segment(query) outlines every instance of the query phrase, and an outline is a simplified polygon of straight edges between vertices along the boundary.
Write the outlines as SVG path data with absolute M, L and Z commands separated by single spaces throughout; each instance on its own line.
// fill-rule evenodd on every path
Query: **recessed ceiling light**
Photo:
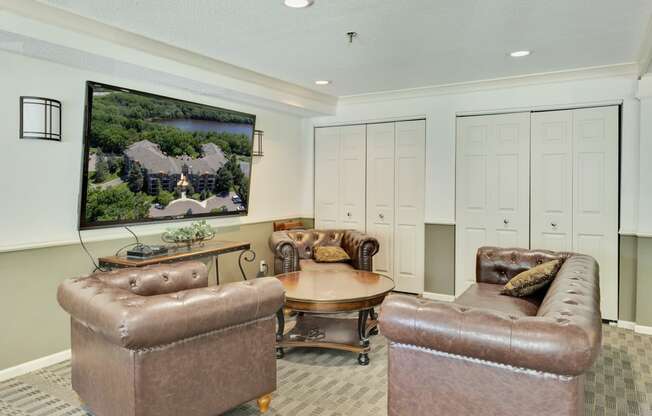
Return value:
M 288 7 L 295 8 L 305 8 L 311 6 L 314 2 L 314 0 L 284 0 L 284 4 Z
M 531 54 L 531 51 L 527 50 L 522 50 L 518 51 L 515 51 L 510 53 L 510 56 L 513 57 L 523 57 L 527 56 Z
M 319 85 L 328 85 L 332 82 L 328 80 L 318 80 L 314 82 L 316 83 L 314 84 Z

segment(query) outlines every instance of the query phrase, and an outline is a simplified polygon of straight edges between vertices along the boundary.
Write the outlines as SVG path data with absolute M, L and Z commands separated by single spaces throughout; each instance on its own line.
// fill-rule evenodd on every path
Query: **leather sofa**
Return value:
M 478 250 L 476 264 L 476 282 L 452 303 L 437 302 L 404 295 L 390 295 L 382 305 L 380 316 L 380 330 L 389 340 L 389 381 L 388 414 L 392 416 L 424 414 L 481 416 L 508 416 L 515 415 L 560 416 L 584 414 L 584 373 L 591 367 L 599 352 L 601 344 L 601 325 L 598 264 L 591 256 L 547 251 L 485 247 Z M 501 287 L 515 275 L 538 264 L 557 258 L 563 262 L 553 282 L 543 293 L 527 298 L 515 298 L 499 294 Z
M 202 262 L 186 262 L 95 273 L 87 277 L 66 280 L 58 288 L 58 302 L 71 315 L 72 386 L 86 407 L 97 416 L 214 416 L 253 399 L 258 399 L 262 410 L 266 410 L 276 385 L 275 330 L 275 314 L 284 304 L 284 291 L 278 279 L 268 278 L 208 287 L 208 271 Z
M 379 244 L 375 238 L 361 232 L 353 230 L 322 230 L 311 229 L 305 230 L 276 231 L 269 237 L 269 245 L 275 257 L 274 266 L 274 274 L 279 274 L 302 270 L 323 270 L 344 269 L 349 270 L 354 269 L 372 271 L 372 257 L 378 252 Z M 351 258 L 351 263 L 318 263 L 313 260 L 313 249 L 318 246 L 341 246 Z

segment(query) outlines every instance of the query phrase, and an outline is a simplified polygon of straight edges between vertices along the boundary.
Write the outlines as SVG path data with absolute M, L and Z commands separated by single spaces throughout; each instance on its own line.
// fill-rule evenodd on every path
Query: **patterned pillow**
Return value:
M 330 263 L 345 262 L 350 260 L 349 256 L 344 249 L 338 246 L 319 246 L 314 248 L 314 258 L 316 262 L 321 263 Z
M 520 273 L 514 277 L 505 285 L 501 291 L 502 294 L 511 296 L 520 297 L 527 296 L 543 288 L 553 281 L 560 266 L 560 260 L 554 260 L 536 266 Z

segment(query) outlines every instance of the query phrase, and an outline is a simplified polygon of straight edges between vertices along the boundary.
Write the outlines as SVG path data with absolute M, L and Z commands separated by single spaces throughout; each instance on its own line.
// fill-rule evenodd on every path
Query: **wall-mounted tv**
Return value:
M 149 222 L 231 215 L 246 215 L 248 209 L 255 116 L 243 113 L 89 81 L 87 86 L 80 217 L 79 229 Z

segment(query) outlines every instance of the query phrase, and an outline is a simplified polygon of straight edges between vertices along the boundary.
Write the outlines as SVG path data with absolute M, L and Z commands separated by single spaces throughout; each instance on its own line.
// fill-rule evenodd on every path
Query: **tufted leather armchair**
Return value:
M 587 255 L 539 250 L 509 249 L 483 247 L 478 250 L 476 264 L 476 282 L 452 303 L 435 302 L 403 295 L 390 295 L 383 304 L 380 316 L 380 330 L 390 341 L 388 415 L 428 414 L 435 408 L 438 415 L 497 416 L 527 415 L 550 416 L 584 415 L 584 374 L 592 365 L 600 351 L 602 331 L 600 309 L 599 270 L 595 259 Z M 563 262 L 554 280 L 547 290 L 532 297 L 518 298 L 500 295 L 501 287 L 515 275 L 536 265 L 556 258 Z
M 302 270 L 311 270 L 354 269 L 372 271 L 372 257 L 378 252 L 379 246 L 378 240 L 357 230 L 319 230 L 311 229 L 307 230 L 277 231 L 272 234 L 269 239 L 269 246 L 275 256 L 274 268 L 275 274 L 285 273 Z M 351 258 L 351 263 L 333 263 L 327 264 L 312 261 L 314 248 L 318 246 L 341 246 Z
M 98 273 L 82 278 L 65 280 L 58 288 L 58 302 L 71 316 L 72 378 L 73 389 L 96 416 L 171 416 L 175 415 L 204 416 L 220 414 L 247 401 L 258 398 L 262 411 L 269 405 L 270 393 L 276 389 L 275 314 L 284 303 L 284 291 L 277 279 L 268 278 L 208 287 L 208 271 L 202 262 L 185 262 Z

